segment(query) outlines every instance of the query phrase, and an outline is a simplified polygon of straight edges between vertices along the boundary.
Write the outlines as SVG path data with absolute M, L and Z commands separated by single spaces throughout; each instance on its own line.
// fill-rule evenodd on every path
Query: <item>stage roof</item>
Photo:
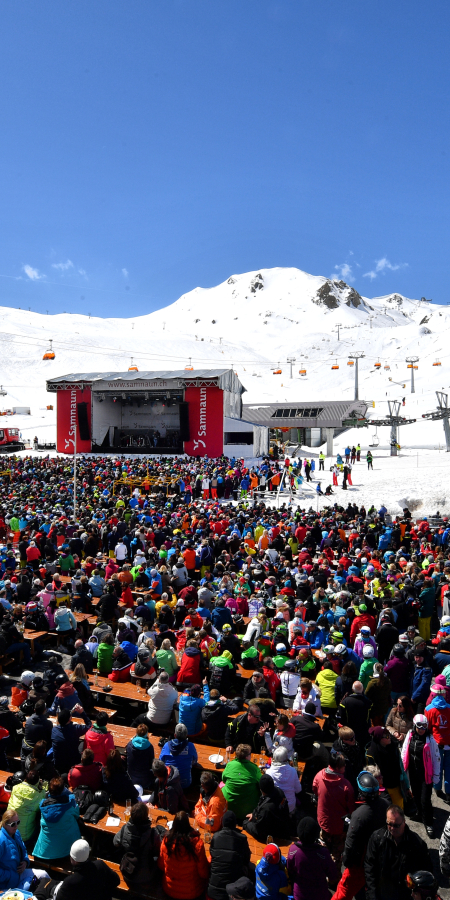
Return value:
M 202 369 L 185 370 L 177 370 L 108 372 L 72 373 L 47 380 L 47 390 L 52 392 L 76 386 L 92 387 L 94 390 L 109 387 L 114 388 L 115 384 L 126 382 L 128 387 L 165 387 L 167 383 L 177 383 L 171 386 L 182 387 L 193 384 L 200 385 L 205 383 L 214 384 L 223 390 L 243 394 L 246 390 L 232 369 Z

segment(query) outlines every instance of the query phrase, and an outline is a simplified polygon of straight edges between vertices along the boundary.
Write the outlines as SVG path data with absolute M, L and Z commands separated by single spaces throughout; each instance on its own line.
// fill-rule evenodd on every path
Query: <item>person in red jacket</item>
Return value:
M 276 703 L 276 695 L 278 690 L 280 689 L 281 683 L 280 679 L 274 668 L 272 657 L 264 657 L 262 664 L 263 675 L 272 700 Z
M 109 752 L 115 749 L 113 735 L 107 731 L 108 716 L 106 712 L 98 712 L 96 715 L 96 721 L 88 730 L 85 735 L 85 747 L 92 749 L 94 756 L 94 761 L 105 765 Z
M 344 776 L 346 760 L 342 754 L 332 749 L 328 766 L 317 773 L 314 779 L 312 789 L 318 799 L 317 816 L 322 838 L 338 868 L 341 866 L 341 859 L 345 841 L 344 822 L 344 816 L 350 816 L 355 807 L 354 793 L 352 785 Z
M 78 787 L 82 785 L 89 787 L 93 793 L 101 788 L 102 784 L 102 768 L 100 763 L 94 761 L 94 751 L 90 748 L 86 748 L 81 755 L 81 762 L 70 769 L 68 775 L 68 783 L 73 792 Z
M 374 636 L 376 632 L 377 626 L 375 617 L 367 613 L 367 606 L 364 604 L 359 604 L 359 613 L 353 620 L 350 631 L 350 641 L 351 647 L 353 647 L 357 636 L 364 625 L 369 627 L 372 635 Z
M 178 684 L 197 684 L 201 683 L 203 678 L 202 667 L 202 654 L 195 640 L 191 639 L 187 641 L 186 648 L 183 654 L 180 669 L 178 673 Z

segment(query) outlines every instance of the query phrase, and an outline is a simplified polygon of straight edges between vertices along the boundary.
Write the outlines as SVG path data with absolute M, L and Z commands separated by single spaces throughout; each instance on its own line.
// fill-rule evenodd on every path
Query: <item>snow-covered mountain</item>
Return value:
M 0 407 L 31 406 L 32 417 L 13 417 L 25 435 L 55 440 L 55 413 L 44 408 L 55 399 L 45 391 L 46 378 L 72 372 L 126 370 L 132 358 L 142 371 L 194 366 L 233 366 L 247 390 L 243 402 L 353 398 L 355 368 L 347 365 L 348 355 L 359 350 L 366 355 L 360 362 L 360 398 L 375 402 L 374 416 L 387 414 L 387 399 L 406 397 L 405 416 L 417 417 L 436 406 L 435 390 L 448 389 L 450 363 L 447 348 L 450 331 L 450 307 L 414 300 L 395 294 L 368 299 L 344 282 L 311 275 L 294 268 L 276 268 L 235 275 L 216 287 L 189 291 L 172 304 L 148 315 L 123 319 L 107 319 L 67 314 L 49 316 L 0 306 L 0 382 L 7 391 Z M 443 442 L 442 423 L 421 423 L 403 428 L 402 439 L 412 446 L 433 446 Z M 410 375 L 405 358 L 409 356 L 419 356 L 415 394 L 410 395 Z M 53 339 L 55 361 L 42 361 L 49 339 Z M 292 380 L 287 359 L 294 358 Z

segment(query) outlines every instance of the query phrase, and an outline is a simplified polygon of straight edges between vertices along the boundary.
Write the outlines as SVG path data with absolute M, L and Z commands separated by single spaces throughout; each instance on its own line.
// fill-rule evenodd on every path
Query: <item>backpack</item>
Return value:
M 125 852 L 120 862 L 120 870 L 126 883 L 131 882 L 141 859 L 146 854 L 148 855 L 149 863 L 151 863 L 153 855 L 154 837 L 153 829 L 151 827 L 148 832 L 144 832 L 140 840 L 137 855 L 132 851 Z
M 221 691 L 222 677 L 223 669 L 219 666 L 213 665 L 211 668 L 211 672 L 209 686 L 210 690 L 215 689 Z
M 95 803 L 93 791 L 86 785 L 80 785 L 75 789 L 74 794 L 79 810 L 81 816 L 88 811 L 86 810 Z

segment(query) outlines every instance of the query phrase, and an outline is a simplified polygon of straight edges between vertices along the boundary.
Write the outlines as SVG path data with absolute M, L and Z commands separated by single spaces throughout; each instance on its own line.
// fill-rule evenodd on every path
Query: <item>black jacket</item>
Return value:
M 74 872 L 65 878 L 58 893 L 62 900 L 77 900 L 81 897 L 85 900 L 111 900 L 120 881 L 119 875 L 115 872 L 102 860 L 89 860 L 77 865 Z M 37 889 L 36 896 L 40 900 L 39 889 Z
M 133 745 L 133 739 L 128 742 L 126 749 L 126 756 L 127 770 L 133 784 L 138 784 L 143 788 L 145 795 L 154 789 L 155 779 L 151 769 L 152 764 L 154 757 L 154 749 L 151 742 L 147 748 L 140 748 Z
M 25 721 L 24 736 L 25 742 L 29 747 L 33 747 L 35 743 L 41 740 L 46 740 L 48 748 L 50 746 L 53 724 L 48 718 L 47 716 L 42 716 L 34 713 Z
M 210 848 L 211 859 L 210 878 L 206 895 L 213 900 L 228 900 L 226 885 L 235 881 L 247 874 L 247 868 L 250 861 L 251 855 L 247 837 L 234 829 L 228 828 L 223 828 L 212 836 Z
M 313 742 L 322 742 L 322 730 L 319 724 L 312 719 L 308 714 L 301 716 L 295 716 L 291 721 L 295 728 L 294 748 L 301 759 L 306 759 L 312 755 L 313 751 Z
M 113 837 L 113 846 L 123 854 L 131 853 L 139 860 L 131 878 L 127 879 L 128 883 L 136 888 L 140 885 L 142 890 L 145 884 L 148 888 L 149 881 L 155 870 L 154 857 L 159 856 L 160 837 L 157 831 L 148 824 L 144 829 L 140 829 L 131 822 L 127 822 Z
M 353 729 L 358 744 L 363 748 L 367 743 L 369 738 L 368 731 L 370 723 L 370 714 L 371 703 L 365 694 L 352 693 L 342 700 L 338 708 L 338 718 L 342 725 L 345 725 Z
M 258 734 L 258 730 L 260 726 L 259 722 L 254 725 L 250 725 L 247 713 L 242 714 L 228 723 L 225 738 L 225 746 L 232 746 L 234 750 L 241 743 L 250 745 L 253 753 L 259 753 L 265 744 L 265 739 Z
M 377 657 L 380 663 L 385 664 L 389 659 L 392 648 L 398 642 L 399 636 L 399 630 L 391 623 L 385 623 L 381 625 L 376 634 L 376 640 L 378 648 L 378 652 Z
M 201 714 L 202 720 L 207 726 L 207 733 L 210 738 L 214 740 L 225 741 L 225 734 L 227 729 L 229 716 L 240 711 L 241 705 L 237 702 L 228 699 L 226 703 L 221 702 L 209 701 L 202 710 Z
M 410 900 L 411 894 L 405 880 L 408 873 L 420 870 L 434 871 L 426 843 L 406 825 L 402 841 L 397 845 L 385 827 L 376 830 L 369 839 L 364 865 L 366 884 L 366 900 Z
M 357 776 L 364 768 L 364 752 L 356 741 L 351 745 L 346 744 L 339 738 L 333 743 L 333 749 L 343 754 L 346 760 L 345 772 L 345 776 L 352 786 L 356 794 L 358 793 L 356 781 Z
M 265 843 L 268 834 L 271 834 L 276 842 L 281 840 L 289 835 L 290 827 L 289 807 L 284 792 L 275 785 L 271 795 L 261 796 L 250 820 L 245 820 L 244 824 L 245 830 L 257 840 Z
M 125 769 L 114 773 L 112 777 L 107 777 L 104 767 L 102 771 L 103 784 L 103 788 L 112 798 L 115 803 L 125 803 L 127 799 L 131 800 L 132 805 L 137 802 L 139 798 L 139 794 Z
M 343 862 L 346 867 L 359 867 L 363 864 L 367 846 L 369 839 L 375 830 L 385 828 L 386 812 L 389 805 L 389 801 L 376 795 L 372 801 L 359 803 L 351 816 L 350 824 L 347 832 L 343 857 Z
M 77 664 L 83 664 L 84 667 L 87 674 L 92 674 L 94 667 L 94 658 L 91 652 L 85 647 L 81 647 L 80 649 L 76 650 L 70 661 L 70 667 L 71 671 L 75 670 Z

